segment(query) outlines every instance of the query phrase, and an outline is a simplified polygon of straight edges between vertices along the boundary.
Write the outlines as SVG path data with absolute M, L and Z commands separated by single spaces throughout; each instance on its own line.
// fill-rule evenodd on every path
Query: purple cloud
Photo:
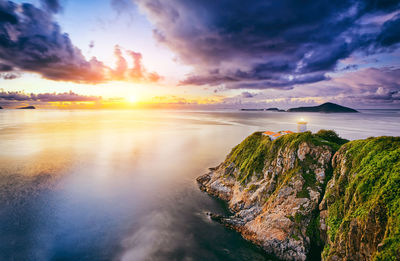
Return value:
M 382 1 L 359 0 L 355 1 L 301 1 L 293 0 L 271 1 L 252 1 L 244 3 L 238 0 L 209 1 L 205 0 L 135 0 L 148 15 L 155 25 L 155 37 L 174 51 L 182 61 L 195 67 L 194 75 L 190 75 L 180 84 L 211 85 L 227 84 L 227 88 L 251 88 L 258 89 L 275 88 L 290 89 L 294 86 L 329 80 L 326 74 L 335 70 L 339 61 L 348 57 L 357 51 L 366 54 L 385 51 L 389 52 L 397 49 L 399 41 L 397 31 L 398 18 L 390 16 L 389 21 L 383 20 L 383 25 L 372 21 L 367 23 L 365 17 L 385 16 L 398 10 L 400 3 L 394 0 Z
M 154 72 L 148 72 L 145 68 L 142 63 L 142 54 L 138 52 L 135 52 L 131 50 L 127 50 L 126 53 L 132 58 L 133 62 L 133 67 L 128 69 L 128 65 L 120 47 L 116 44 L 114 51 L 114 55 L 117 59 L 116 68 L 111 71 L 111 78 L 115 80 L 128 80 L 136 82 L 156 82 L 162 78 L 158 73 Z
M 47 9 L 40 9 L 30 4 L 24 4 L 18 5 L 9 1 L 0 1 L 0 13 L 7 14 L 0 24 L 0 59 L 7 62 L 9 66 L 25 71 L 40 73 L 43 77 L 54 80 L 59 80 L 81 82 L 88 82 L 92 83 L 104 81 L 104 72 L 106 66 L 95 58 L 88 61 L 85 59 L 80 50 L 73 45 L 68 35 L 62 32 L 58 24 L 53 19 L 52 13 L 56 11 L 58 1 L 45 1 Z
M 0 72 L 8 72 L 13 70 L 13 68 L 9 65 L 0 63 Z
M 69 81 L 81 83 L 99 83 L 113 80 L 137 80 L 136 78 L 119 75 L 123 59 L 121 52 L 118 57 L 119 63 L 115 70 L 105 65 L 95 57 L 88 60 L 84 57 L 80 49 L 73 45 L 68 35 L 62 32 L 60 27 L 55 21 L 53 15 L 61 10 L 61 6 L 58 0 L 42 0 L 42 9 L 38 8 L 31 4 L 25 3 L 19 4 L 9 1 L 0 0 L 0 62 L 0 71 L 13 70 L 38 73 L 45 78 L 58 81 Z M 144 67 L 138 68 L 132 69 L 143 74 L 140 80 L 157 81 L 160 77 L 155 73 L 150 73 L 144 77 Z M 135 66 L 140 63 L 141 66 L 141 54 L 136 53 L 140 58 L 135 58 Z M 116 79 L 112 76 L 118 76 Z M 118 51 L 114 52 L 118 55 Z
M 241 95 L 242 98 L 252 98 L 256 95 L 249 92 L 242 92 Z
M 0 91 L 0 100 L 13 101 L 30 101 L 53 102 L 75 102 L 94 101 L 98 101 L 102 99 L 101 97 L 97 96 L 92 96 L 80 95 L 75 93 L 71 91 L 62 93 L 39 93 L 39 94 L 19 92 L 20 91 Z
M 54 13 L 58 13 L 58 12 L 62 11 L 62 7 L 59 0 L 41 0 L 42 6 L 47 10 L 50 12 Z

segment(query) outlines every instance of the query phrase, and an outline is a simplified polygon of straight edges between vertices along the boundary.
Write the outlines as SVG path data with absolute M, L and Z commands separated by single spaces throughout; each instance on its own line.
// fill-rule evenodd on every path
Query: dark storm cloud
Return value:
M 252 88 L 287 88 L 293 85 L 311 83 L 326 80 L 325 74 L 335 70 L 339 60 L 346 58 L 357 51 L 368 53 L 381 51 L 382 47 L 393 48 L 399 42 L 398 15 L 383 23 L 361 23 L 365 17 L 375 17 L 388 15 L 399 9 L 399 1 L 337 0 L 306 1 L 290 0 L 272 1 L 209 0 L 136 0 L 140 7 L 147 12 L 156 26 L 155 35 L 157 39 L 171 48 L 183 62 L 194 65 L 196 72 L 181 83 L 201 85 L 206 84 L 216 85 L 227 82 L 228 88 L 242 88 L 246 85 L 255 86 Z
M 6 23 L 15 24 L 18 22 L 18 18 L 17 17 L 14 13 L 14 10 L 15 8 L 12 3 L 2 1 L 1 3 L 0 1 L 0 23 Z
M 113 78 L 115 71 L 121 70 L 121 66 L 115 70 L 105 65 L 94 56 L 88 61 L 83 55 L 80 49 L 73 45 L 68 35 L 62 32 L 59 25 L 54 21 L 53 14 L 60 11 L 61 7 L 59 1 L 53 0 L 42 1 L 43 9 L 38 8 L 30 4 L 17 4 L 10 1 L 0 0 L 0 72 L 10 67 L 19 72 L 31 72 L 38 73 L 48 79 L 60 81 L 69 81 L 81 83 L 90 83 L 94 84 L 113 80 L 136 81 L 149 81 L 154 82 L 160 79 L 157 73 L 145 73 L 143 66 L 141 64 L 141 54 L 134 52 L 139 58 L 134 58 L 135 62 L 135 66 L 131 72 L 141 73 L 140 79 L 130 76 Z M 123 58 L 121 54 L 116 56 L 120 63 Z M 95 43 L 90 43 L 92 49 Z M 138 63 L 141 67 L 137 68 Z
M 13 68 L 9 65 L 0 63 L 0 72 L 8 72 L 13 70 Z
M 349 65 L 348 65 L 341 69 L 341 71 L 356 70 L 360 67 L 356 64 L 351 64 Z
M 30 4 L 26 4 L 18 5 L 12 2 L 0 1 L 0 14 L 7 14 L 2 16 L 0 24 L 0 60 L 5 61 L 12 67 L 25 71 L 40 73 L 43 77 L 54 80 L 59 80 L 81 82 L 88 82 L 92 83 L 104 81 L 104 72 L 105 66 L 94 57 L 89 62 L 85 59 L 80 50 L 73 45 L 68 35 L 61 32 L 59 25 L 54 21 L 51 12 L 37 8 Z M 46 1 L 52 9 L 52 12 L 56 11 L 57 4 L 53 1 Z
M 61 5 L 59 0 L 41 0 L 41 2 L 44 7 L 44 8 L 53 13 L 57 13 L 61 11 L 62 11 L 62 5 Z
M 378 37 L 378 43 L 382 46 L 391 46 L 399 43 L 400 41 L 400 14 L 399 14 L 391 20 L 384 23 L 382 27 L 382 31 Z
M 43 93 L 37 94 L 31 93 L 27 93 L 16 91 L 0 91 L 0 100 L 15 101 L 30 101 L 53 102 L 73 102 L 92 101 L 96 101 L 101 100 L 101 97 L 80 95 L 73 92 L 72 91 L 63 93 Z

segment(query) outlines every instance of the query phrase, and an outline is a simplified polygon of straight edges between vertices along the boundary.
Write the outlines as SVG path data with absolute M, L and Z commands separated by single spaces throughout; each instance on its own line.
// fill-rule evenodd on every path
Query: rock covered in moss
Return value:
M 326 242 L 322 256 L 323 260 L 400 260 L 400 137 L 379 137 L 353 141 L 346 144 L 336 153 L 332 161 L 334 169 L 333 178 L 329 181 L 324 198 L 320 205 L 320 225 L 323 237 Z
M 273 141 L 259 133 L 254 133 L 233 149 L 224 162 L 206 174 L 197 179 L 201 189 L 228 202 L 229 207 L 235 214 L 230 217 L 213 217 L 228 226 L 237 230 L 247 239 L 261 246 L 265 251 L 285 260 L 305 260 L 310 247 L 311 235 L 309 229 L 316 217 L 316 212 L 324 190 L 324 184 L 330 173 L 330 160 L 338 144 L 323 138 L 319 135 L 307 132 L 285 135 Z

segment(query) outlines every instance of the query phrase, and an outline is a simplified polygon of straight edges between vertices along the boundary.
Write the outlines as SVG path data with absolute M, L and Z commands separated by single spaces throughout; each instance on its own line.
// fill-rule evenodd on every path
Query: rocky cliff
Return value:
M 333 132 L 323 130 L 315 134 L 308 132 L 285 135 L 273 141 L 259 133 L 254 133 L 233 149 L 224 162 L 197 179 L 200 188 L 210 194 L 226 200 L 233 216 L 224 217 L 211 214 L 212 218 L 240 232 L 244 238 L 262 247 L 265 251 L 285 260 L 303 260 L 316 258 L 310 256 L 310 248 L 324 247 L 322 258 L 326 260 L 370 260 L 374 258 L 378 260 L 397 260 L 400 239 L 399 232 L 400 227 L 399 216 L 400 203 L 399 138 L 375 138 L 347 143 Z M 317 250 L 317 259 L 321 255 Z
M 331 133 L 323 131 L 315 135 L 309 132 L 286 135 L 273 141 L 259 133 L 254 133 L 233 149 L 224 162 L 207 174 L 197 178 L 201 189 L 213 195 L 228 201 L 229 207 L 235 214 L 230 217 L 223 217 L 213 216 L 213 218 L 237 230 L 247 239 L 263 247 L 266 251 L 286 260 L 305 260 L 311 245 L 311 240 L 314 234 L 315 221 L 317 217 L 318 206 L 322 198 L 326 181 L 331 175 L 330 161 L 335 151 L 344 141 Z
M 333 178 L 329 181 L 324 198 L 320 205 L 320 211 L 322 235 L 326 242 L 323 254 L 323 260 L 400 260 L 400 137 L 379 137 L 353 141 L 346 144 L 336 153 L 332 161 L 333 167 Z

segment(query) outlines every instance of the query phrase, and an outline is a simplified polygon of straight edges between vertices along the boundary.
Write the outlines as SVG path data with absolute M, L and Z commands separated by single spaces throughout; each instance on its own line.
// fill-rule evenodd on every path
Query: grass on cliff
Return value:
M 233 162 L 238 171 L 236 179 L 241 182 L 246 182 L 254 176 L 261 179 L 263 176 L 263 171 L 266 161 L 271 162 L 276 159 L 277 153 L 280 149 L 296 149 L 303 141 L 317 146 L 324 145 L 330 146 L 334 152 L 339 149 L 341 145 L 347 142 L 347 140 L 340 138 L 334 131 L 326 130 L 321 130 L 315 134 L 308 132 L 284 135 L 273 141 L 271 141 L 269 137 L 264 135 L 260 132 L 256 132 L 249 136 L 241 143 L 232 149 L 225 162 L 226 167 Z
M 271 144 L 269 137 L 265 136 L 260 132 L 255 132 L 234 148 L 228 156 L 226 160 L 229 164 L 233 162 L 238 169 L 240 175 L 236 178 L 239 180 L 245 179 L 254 174 L 254 175 L 261 176 L 266 156 Z
M 373 257 L 374 260 L 400 260 L 400 137 L 379 137 L 360 140 L 352 141 L 343 146 L 339 153 L 345 154 L 347 174 L 340 176 L 340 173 L 335 173 L 336 182 L 335 187 L 327 191 L 326 197 L 334 201 L 328 207 L 328 235 L 333 242 L 339 238 L 348 237 L 349 228 L 351 221 L 355 220 L 366 229 L 372 226 L 379 226 L 385 228 L 381 236 L 383 239 L 377 251 Z M 331 245 L 330 248 L 326 247 L 323 254 L 326 256 L 332 255 L 334 250 Z

